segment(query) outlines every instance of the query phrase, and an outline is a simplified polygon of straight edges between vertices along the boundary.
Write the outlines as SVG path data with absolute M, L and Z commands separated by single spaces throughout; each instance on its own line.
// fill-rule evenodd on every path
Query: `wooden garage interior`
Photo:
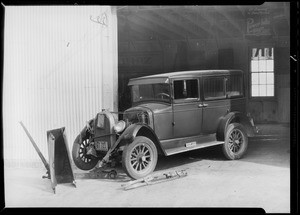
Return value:
M 245 72 L 246 94 L 248 101 L 248 109 L 257 123 L 289 123 L 290 117 L 290 4 L 286 2 L 268 2 L 261 5 L 220 6 L 216 5 L 208 6 L 118 6 L 117 10 L 118 28 L 118 53 L 119 111 L 123 111 L 130 106 L 130 95 L 127 85 L 129 79 L 146 75 L 177 71 L 208 69 L 240 69 Z M 258 64 L 260 68 L 258 73 L 255 68 Z

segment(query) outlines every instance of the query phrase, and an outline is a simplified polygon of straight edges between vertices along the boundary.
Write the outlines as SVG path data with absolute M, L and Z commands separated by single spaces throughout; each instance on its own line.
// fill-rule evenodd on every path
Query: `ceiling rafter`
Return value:
M 194 25 L 194 27 L 199 28 L 203 31 L 207 33 L 207 34 L 211 36 L 215 36 L 214 32 L 212 30 L 202 27 L 199 22 L 195 22 L 197 21 L 190 16 L 187 16 L 181 15 L 183 19 L 187 20 L 190 24 Z M 177 10 L 173 10 L 174 13 L 180 14 Z
M 225 33 L 227 36 L 232 37 L 232 33 L 226 28 L 218 22 L 217 21 L 215 17 L 212 17 L 211 13 L 213 12 L 208 13 L 208 12 L 203 10 L 199 15 L 206 20 L 206 21 L 210 23 L 210 25 L 215 27 L 220 30 L 221 30 L 221 32 Z
M 146 12 L 142 12 L 144 13 L 138 13 L 135 15 L 142 19 L 158 27 L 161 31 L 165 31 L 169 34 L 177 35 L 178 38 L 186 38 L 186 35 L 181 32 L 177 31 L 174 27 L 169 25 L 167 26 L 162 24 L 162 23 L 161 19 L 157 17 Z
M 169 36 L 169 35 L 163 31 L 157 31 L 155 26 L 148 20 L 142 19 L 138 16 L 132 17 L 131 15 L 129 18 L 128 16 L 128 21 L 132 22 L 133 24 L 137 26 L 137 28 L 142 28 L 148 31 L 153 32 L 157 35 L 154 36 L 158 36 L 160 40 L 161 38 L 162 40 L 170 37 Z
M 128 26 L 129 25 L 125 23 L 127 22 L 122 21 L 120 22 L 119 20 L 118 24 L 119 32 L 122 32 L 122 35 L 129 38 L 133 38 L 135 39 L 142 40 L 142 39 L 147 37 L 147 32 L 140 28 L 141 27 L 136 27 L 136 25 L 130 25 L 129 29 Z M 123 40 L 123 37 L 122 38 Z
M 231 15 L 227 12 L 226 11 L 221 9 L 220 6 L 215 6 L 216 11 L 218 12 L 226 18 L 232 26 L 234 26 L 243 37 L 244 32 L 242 28 L 238 25 L 240 24 L 237 24 L 236 19 L 231 16 L 233 15 Z
M 262 6 L 240 5 L 227 7 L 223 6 L 199 6 L 195 5 L 191 6 L 179 6 L 173 7 L 157 6 L 157 8 L 153 7 L 144 7 L 140 8 L 136 6 L 124 7 L 118 10 L 118 22 L 123 23 L 120 25 L 121 35 L 126 32 L 126 28 L 128 32 L 128 38 L 133 37 L 133 39 L 150 39 L 152 35 L 162 41 L 165 40 L 181 40 L 201 38 L 211 38 L 220 39 L 229 37 L 231 38 L 244 36 L 247 25 L 246 20 L 249 16 L 247 10 L 256 8 L 261 9 L 268 8 L 272 13 L 272 19 L 271 28 L 276 36 L 284 34 L 290 26 L 290 6 L 288 2 L 283 2 L 281 3 L 266 3 Z M 128 27 L 123 25 L 126 21 L 126 16 L 129 16 Z
M 290 6 L 288 4 L 290 3 L 284 2 L 283 4 L 284 14 L 286 18 L 288 24 L 290 27 L 290 15 L 289 10 L 290 12 Z
M 231 31 L 230 33 L 226 28 L 219 24 L 218 23 L 215 18 L 213 18 L 210 14 L 213 12 L 209 12 L 202 7 L 199 10 L 198 6 L 197 8 L 193 8 L 193 10 L 195 10 L 198 14 L 202 18 L 208 22 L 211 26 L 211 27 L 215 27 L 221 31 L 222 32 L 226 34 L 227 36 L 232 37 Z
M 243 18 L 247 18 L 246 17 L 245 7 L 239 6 L 238 5 L 236 6 L 238 10 L 239 10 L 242 15 Z
M 142 29 L 136 28 L 132 28 L 131 27 L 130 32 L 126 33 L 123 32 L 126 32 L 126 29 L 123 29 L 126 27 L 122 27 L 121 29 L 120 27 L 120 32 L 122 32 L 122 37 L 120 37 L 120 40 L 124 41 L 125 40 L 131 41 L 134 40 L 139 40 L 137 41 L 145 40 L 147 39 L 149 35 L 148 36 L 147 32 L 143 32 Z
M 182 14 L 181 16 L 180 13 L 176 13 L 172 11 L 174 10 L 171 10 L 169 11 L 163 15 L 162 15 L 156 11 L 152 11 L 155 15 L 161 19 L 165 20 L 171 24 L 171 25 L 176 26 L 177 29 L 176 30 L 180 32 L 187 32 L 186 38 L 188 37 L 187 35 L 193 35 L 191 36 L 196 37 L 199 35 L 192 31 L 190 27 L 186 25 L 182 25 L 175 22 L 177 21 L 173 19 L 172 18 L 170 14 L 175 14 L 173 15 L 180 17 L 178 18 L 182 18 Z

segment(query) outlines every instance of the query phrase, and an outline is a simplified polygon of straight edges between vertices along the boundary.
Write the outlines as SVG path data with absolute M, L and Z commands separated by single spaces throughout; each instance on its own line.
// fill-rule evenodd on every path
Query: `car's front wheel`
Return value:
M 96 158 L 91 155 L 88 155 L 87 152 L 88 148 L 90 144 L 89 138 L 89 134 L 87 131 L 85 134 L 81 136 L 80 134 L 77 136 L 73 144 L 72 153 L 73 160 L 75 164 L 79 169 L 84 170 L 90 170 L 94 168 L 98 162 L 99 159 Z
M 244 128 L 241 124 L 237 123 L 231 123 L 233 124 L 229 124 L 226 132 L 225 141 L 222 147 L 223 152 L 226 158 L 232 160 L 238 159 L 242 157 L 246 152 L 248 145 L 248 138 Z
M 122 165 L 124 170 L 128 176 L 134 179 L 137 179 L 142 178 L 148 175 L 153 172 L 155 168 L 157 163 L 158 157 L 157 149 L 155 145 L 149 138 L 143 136 L 139 136 L 135 138 L 133 142 L 125 146 L 123 151 L 122 158 Z

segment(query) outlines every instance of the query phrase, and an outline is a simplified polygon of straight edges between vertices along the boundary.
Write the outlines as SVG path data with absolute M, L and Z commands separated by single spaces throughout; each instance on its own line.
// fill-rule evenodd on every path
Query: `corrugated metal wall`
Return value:
M 10 6 L 5 8 L 4 60 L 3 91 L 3 136 L 5 165 L 20 164 L 40 162 L 37 154 L 19 123 L 19 120 L 23 122 L 48 161 L 46 131 L 65 126 L 70 149 L 75 138 L 84 126 L 86 121 L 92 118 L 103 108 L 117 111 L 117 20 L 116 11 L 110 6 L 33 6 L 24 7 Z

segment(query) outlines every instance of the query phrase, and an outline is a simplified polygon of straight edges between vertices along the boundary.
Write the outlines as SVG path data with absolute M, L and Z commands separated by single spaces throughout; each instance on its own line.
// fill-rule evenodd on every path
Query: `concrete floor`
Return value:
M 247 153 L 243 159 L 234 161 L 224 160 L 221 152 L 214 147 L 192 151 L 168 157 L 160 157 L 155 173 L 166 172 L 173 170 L 187 169 L 188 176 L 183 178 L 167 182 L 125 191 L 120 186 L 130 180 L 124 173 L 119 165 L 117 166 L 118 178 L 114 179 L 103 179 L 89 178 L 85 172 L 74 169 L 76 179 L 77 189 L 70 184 L 59 184 L 56 188 L 56 194 L 53 194 L 49 179 L 40 179 L 45 174 L 45 170 L 40 168 L 5 168 L 5 207 L 131 207 L 256 207 L 262 208 L 268 213 L 290 213 L 290 143 L 289 138 L 283 136 L 279 137 L 262 136 L 250 140 Z

